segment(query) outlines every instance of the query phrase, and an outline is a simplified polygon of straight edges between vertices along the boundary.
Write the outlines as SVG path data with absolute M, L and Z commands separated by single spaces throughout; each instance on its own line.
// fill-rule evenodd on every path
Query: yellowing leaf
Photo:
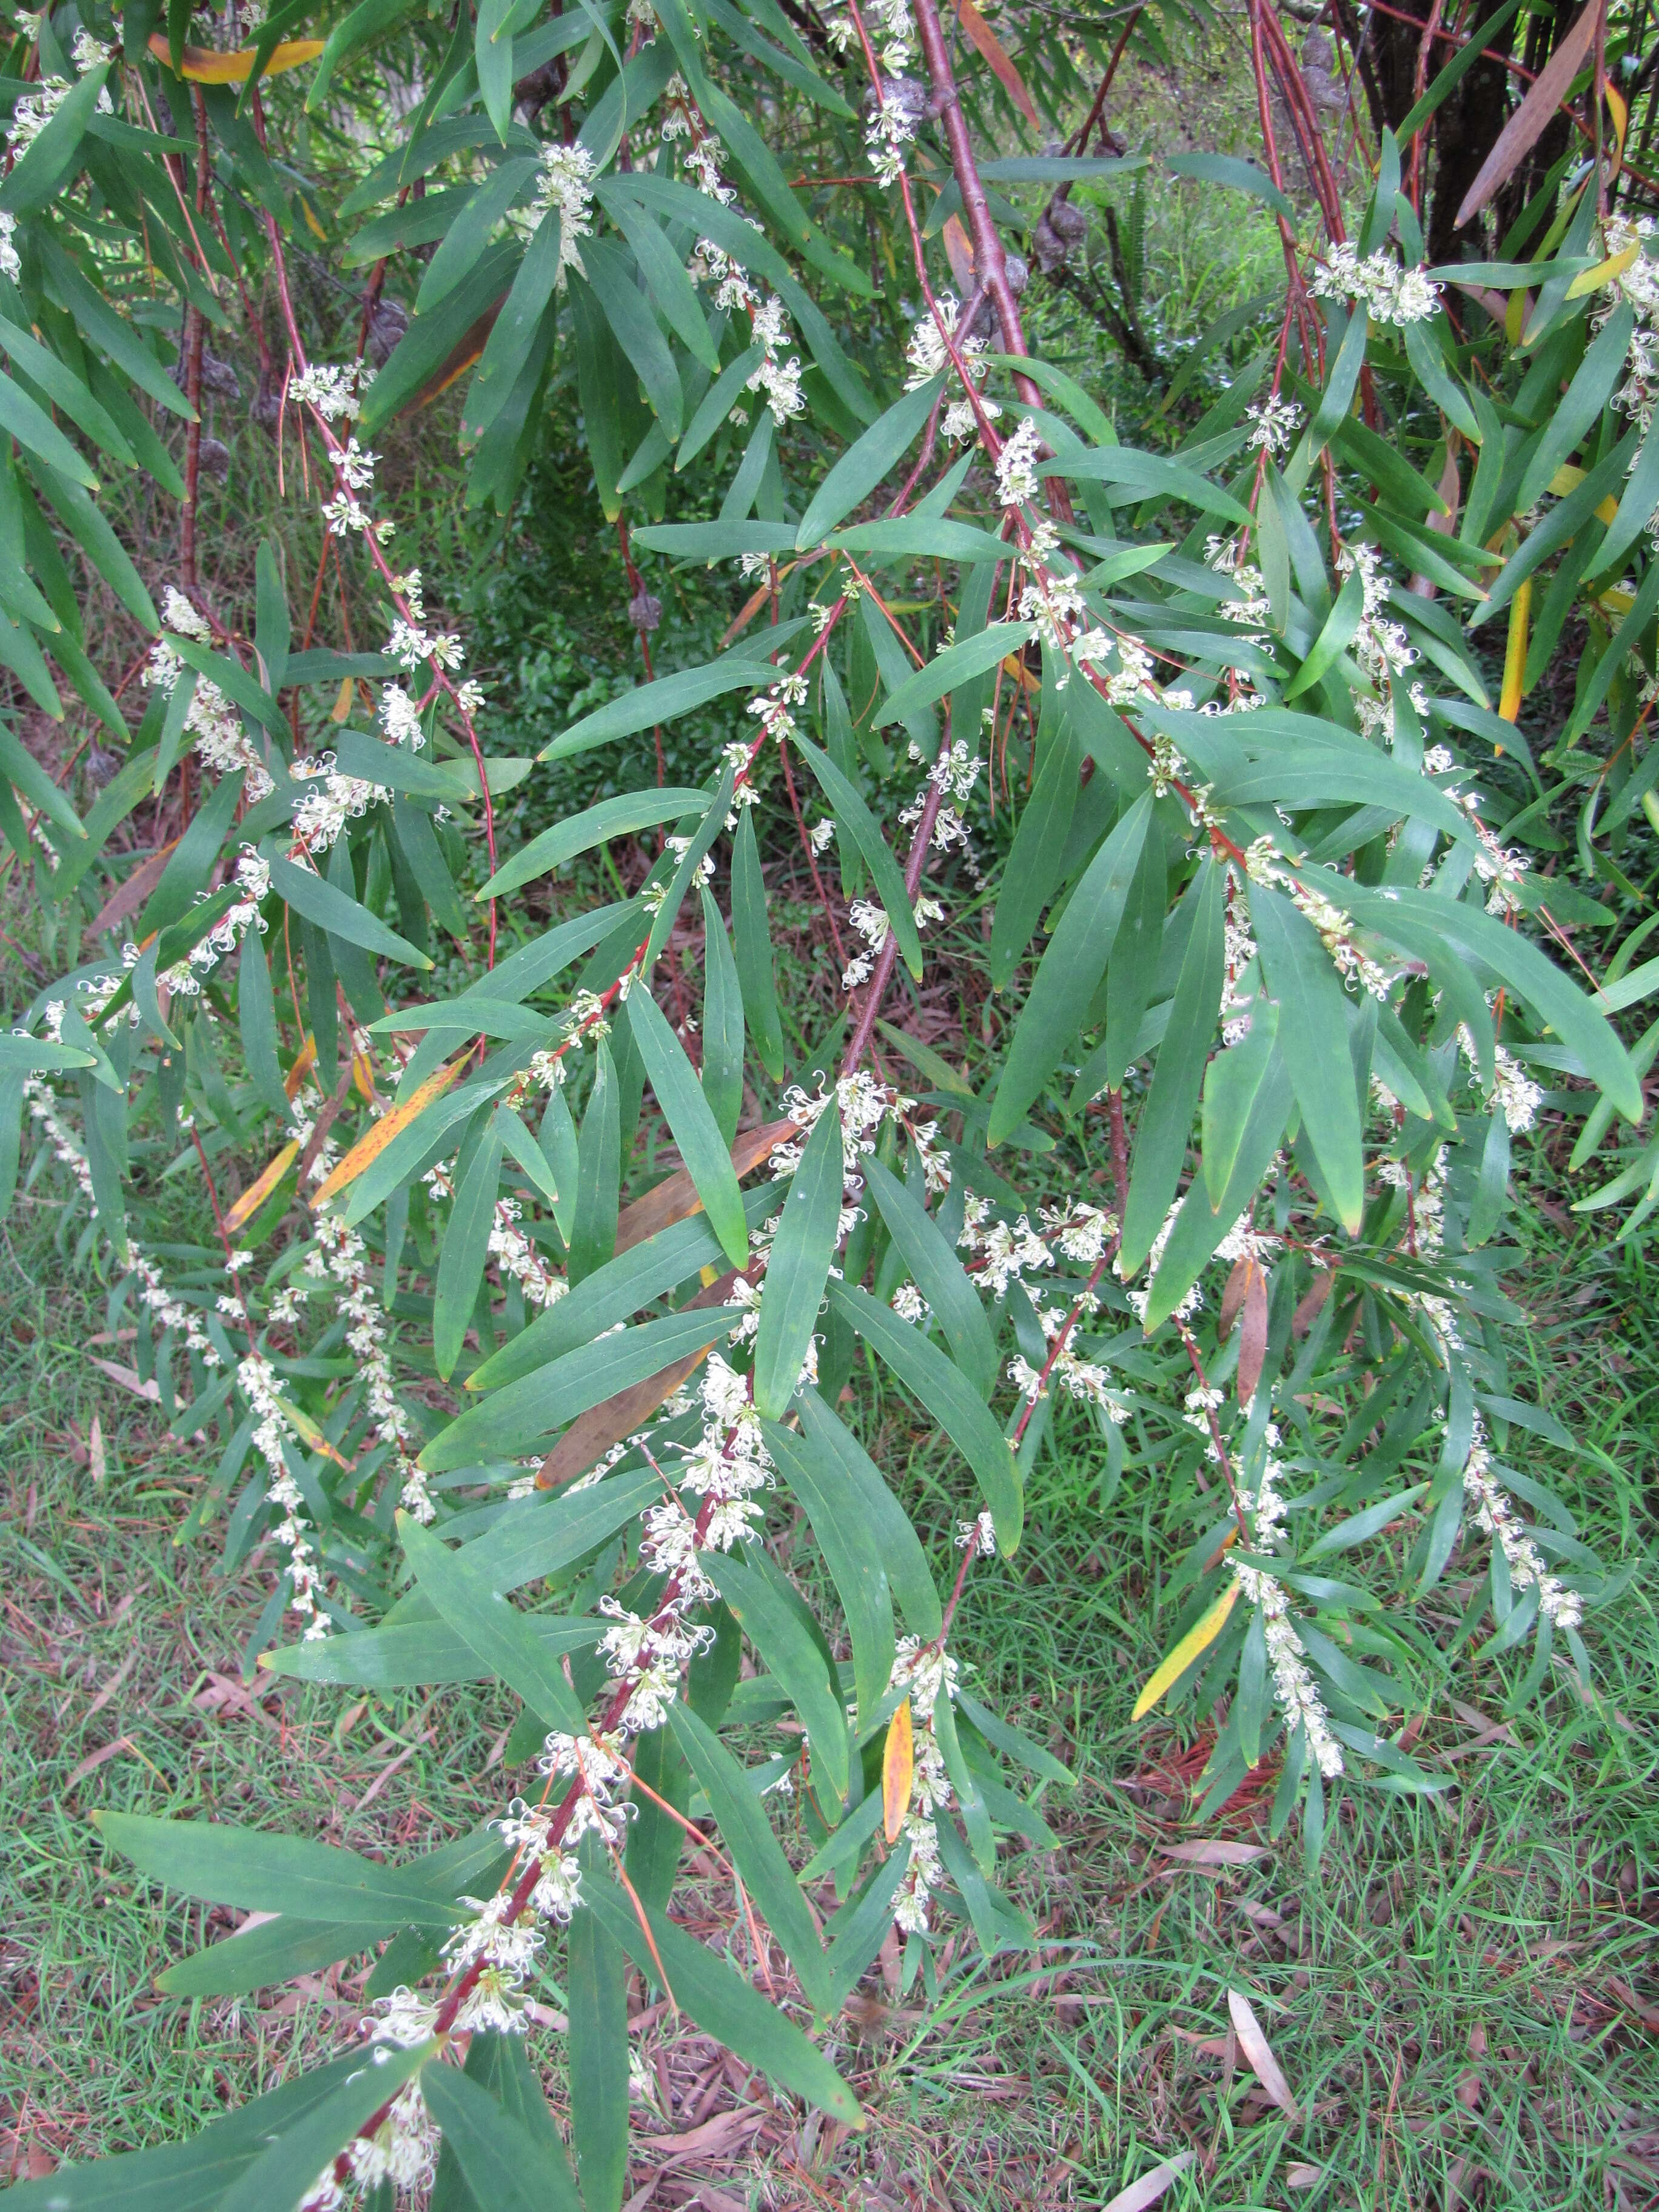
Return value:
M 354 689 L 352 678 L 348 677 L 342 679 L 337 696 L 331 712 L 331 720 L 337 724 L 344 724 L 350 713 L 353 701 Z
M 290 1102 L 295 1097 L 307 1076 L 315 1064 L 317 1054 L 314 1034 L 307 1033 L 300 1051 L 284 1081 L 285 1092 Z
M 327 234 L 307 200 L 302 193 L 300 197 L 300 205 L 307 225 L 315 237 L 319 240 L 326 242 Z
M 348 1468 L 351 1465 L 328 1439 L 315 1422 L 299 1407 L 285 1398 L 276 1396 L 275 1403 L 301 1439 L 310 1449 L 321 1454 L 343 1468 Z
M 372 1102 L 375 1095 L 375 1090 L 373 1062 L 366 1052 L 356 1051 L 352 1057 L 352 1076 L 354 1086 L 364 1100 Z
M 1157 1704 L 1197 1657 L 1213 1643 L 1225 1625 L 1237 1598 L 1240 1586 L 1236 1579 L 1211 1608 L 1168 1655 L 1146 1684 L 1134 1704 L 1132 1717 L 1138 1720 Z
M 1597 290 L 1614 282 L 1636 259 L 1641 250 L 1639 240 L 1579 275 L 1570 283 L 1565 297 L 1571 300 Z M 1608 88 L 1609 98 L 1615 97 Z
M 1528 638 L 1532 580 L 1528 577 L 1517 586 L 1511 605 L 1503 683 L 1498 712 L 1500 718 L 1513 724 L 1516 721 L 1522 697 Z
M 1628 103 L 1622 94 L 1609 83 L 1603 86 L 1603 95 L 1613 119 L 1617 155 L 1615 172 L 1623 155 L 1629 118 Z M 1632 253 L 1638 249 L 1632 248 Z
M 313 1211 L 319 1208 L 359 1176 L 404 1128 L 407 1127 L 428 1105 L 450 1086 L 466 1063 L 464 1054 L 423 1081 L 410 1097 L 380 1117 L 339 1162 L 308 1202 Z
M 884 1741 L 882 1780 L 884 1838 L 890 1846 L 897 1841 L 911 1802 L 914 1777 L 914 1742 L 911 1706 L 907 1696 L 893 1714 Z
M 239 1195 L 225 1216 L 224 1226 L 227 1232 L 233 1235 L 251 1219 L 279 1184 L 299 1152 L 297 1139 L 283 1146 L 255 1181 Z
M 181 72 L 185 80 L 215 85 L 246 83 L 252 72 L 256 50 L 250 47 L 225 52 L 186 46 L 181 55 Z M 276 76 L 315 59 L 323 52 L 324 40 L 307 40 L 277 44 L 264 64 L 264 76 Z M 167 37 L 158 32 L 149 40 L 150 52 L 165 64 L 170 61 Z

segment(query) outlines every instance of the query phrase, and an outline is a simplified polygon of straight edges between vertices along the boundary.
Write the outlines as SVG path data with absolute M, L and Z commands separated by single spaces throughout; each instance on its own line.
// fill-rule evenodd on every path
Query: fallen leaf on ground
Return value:
M 1273 2055 L 1250 2003 L 1240 1991 L 1228 1989 L 1229 2009 L 1242 2054 L 1269 2099 L 1284 2112 L 1293 2125 L 1300 2125 L 1302 2115 L 1284 2074 Z
M 1102 2209 L 1102 2212 L 1144 2212 L 1163 2197 L 1173 2181 L 1194 2162 L 1195 2154 L 1188 2150 L 1170 2160 L 1118 2191 Z

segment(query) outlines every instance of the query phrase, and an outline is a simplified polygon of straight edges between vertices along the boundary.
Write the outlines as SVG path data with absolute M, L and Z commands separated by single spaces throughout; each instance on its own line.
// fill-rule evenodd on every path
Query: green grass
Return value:
M 1165 1639 L 1156 1595 L 1186 1531 L 1174 1501 L 1134 1472 L 1103 1509 L 1103 1451 L 1080 1423 L 1034 1471 L 1029 1537 L 1014 1563 L 978 1570 L 958 1636 L 988 1696 L 1076 1766 L 1080 1787 L 1044 1799 L 1060 1846 L 1012 1863 L 1009 1883 L 1037 1919 L 1042 1948 L 988 1969 L 949 1954 L 936 1997 L 868 1978 L 840 2052 L 872 2116 L 863 2140 L 799 2127 L 787 2110 L 664 2179 L 660 2203 L 707 2180 L 736 2203 L 1097 2203 L 1166 2156 L 1196 2154 L 1164 2202 L 1174 2207 L 1650 2204 L 1659 2198 L 1654 2014 L 1656 1634 L 1651 1596 L 1640 1579 L 1590 1629 L 1600 1674 L 1589 1705 L 1563 1674 L 1540 1708 L 1502 1717 L 1520 1666 L 1468 1657 L 1416 1747 L 1456 1778 L 1437 1805 L 1348 1796 L 1316 1874 L 1291 1833 L 1267 1846 L 1264 1788 L 1197 1830 L 1188 1820 L 1204 1741 L 1178 1722 L 1130 1723 L 1130 1704 Z M 153 1977 L 235 1918 L 167 1899 L 104 1854 L 89 1817 L 100 1808 L 218 1816 L 405 1855 L 497 1808 L 509 1791 L 496 1759 L 511 1705 L 471 1690 L 382 1697 L 240 1683 L 239 1651 L 264 1595 L 263 1577 L 220 1582 L 212 1534 L 181 1549 L 172 1542 L 211 1455 L 167 1433 L 155 1413 L 90 1364 L 126 1351 L 90 1342 L 104 1326 L 98 1285 L 54 1249 L 57 1210 L 46 1182 L 20 1204 L 0 1254 L 0 1418 L 4 1431 L 4 1862 L 0 2106 L 13 2171 L 176 2138 L 320 2055 L 356 2027 L 351 1967 L 242 2002 L 158 1998 Z M 1638 1560 L 1650 1540 L 1650 1403 L 1659 1376 L 1650 1261 L 1640 1249 L 1602 1249 L 1533 1216 L 1534 1326 L 1515 1340 L 1516 1378 L 1626 1472 L 1623 1481 L 1540 1448 L 1537 1461 L 1607 1559 Z M 660 2109 L 635 2106 L 645 2136 L 690 2125 L 714 2076 L 711 2047 L 659 2020 L 645 2036 Z M 933 1443 L 887 1413 L 881 1454 L 944 1557 L 953 1511 Z M 1293 2129 L 1229 2041 L 1228 1988 L 1247 1995 L 1306 2118 Z M 731 1900 L 693 1869 L 678 1907 L 719 1941 L 732 1929 Z M 1195 1865 L 1162 1849 L 1195 1838 L 1247 1846 L 1245 1864 Z M 560 2038 L 540 2037 L 556 2097 Z M 106 1469 L 98 1480 L 88 1448 L 96 1416 Z M 744 2106 L 723 2089 L 714 2118 Z

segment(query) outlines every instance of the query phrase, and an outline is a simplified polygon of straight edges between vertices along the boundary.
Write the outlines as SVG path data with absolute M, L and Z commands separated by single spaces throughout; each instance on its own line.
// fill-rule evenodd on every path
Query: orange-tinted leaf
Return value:
M 352 1056 L 352 1077 L 354 1086 L 363 1100 L 372 1102 L 375 1096 L 375 1089 L 373 1062 L 368 1054 L 362 1051 L 355 1051 Z
M 914 1777 L 914 1738 L 910 1702 L 907 1697 L 896 1709 L 889 1725 L 883 1755 L 883 1789 L 884 1835 L 890 1846 L 897 1841 L 911 1802 Z
M 353 702 L 354 689 L 352 678 L 348 677 L 342 679 L 335 703 L 331 711 L 331 720 L 337 724 L 343 724 L 349 715 Z
M 356 1180 L 404 1128 L 407 1127 L 428 1105 L 450 1086 L 465 1065 L 467 1057 L 465 1054 L 424 1080 L 409 1097 L 381 1115 L 345 1155 L 308 1201 L 314 1211 Z
M 246 83 L 252 72 L 256 50 L 250 47 L 225 52 L 186 46 L 181 54 L 181 74 L 188 81 L 216 85 Z M 265 63 L 263 76 L 278 75 L 317 58 L 323 51 L 324 40 L 308 40 L 277 44 Z M 152 35 L 148 44 L 154 56 L 166 64 L 170 59 L 167 37 L 159 33 Z
M 301 1086 L 316 1062 L 317 1052 L 314 1035 L 308 1032 L 304 1038 L 299 1053 L 284 1081 L 285 1092 L 290 1102 L 295 1097 Z
M 239 1195 L 225 1216 L 224 1226 L 227 1233 L 234 1235 L 255 1214 L 276 1188 L 298 1154 L 299 1142 L 295 1139 L 281 1148 L 256 1180 Z
M 1039 116 L 1015 64 L 995 34 L 970 0 L 954 0 L 959 17 L 968 38 L 992 69 L 1023 115 L 1036 129 L 1041 127 Z

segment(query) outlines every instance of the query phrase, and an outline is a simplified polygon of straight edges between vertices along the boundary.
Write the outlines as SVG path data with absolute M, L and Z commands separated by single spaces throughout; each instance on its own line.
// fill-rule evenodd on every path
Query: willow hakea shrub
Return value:
M 384 1 L 12 10 L 0 189 L 0 629 L 9 699 L 62 717 L 67 696 L 118 754 L 82 812 L 10 728 L 0 732 L 0 827 L 46 911 L 71 925 L 96 911 L 112 830 L 179 787 L 184 826 L 85 963 L 40 991 L 3 1042 L 7 1194 L 27 1172 L 54 1177 L 181 1434 L 210 1431 L 191 1535 L 222 1519 L 228 1569 L 257 1559 L 269 1598 L 247 1657 L 315 1683 L 376 1687 L 502 1683 L 521 1702 L 492 1819 L 405 1864 L 213 1820 L 106 1815 L 103 1839 L 177 1893 L 261 1917 L 172 1967 L 176 1999 L 244 1992 L 371 1954 L 361 2032 L 338 2054 L 184 2144 L 67 2170 L 21 2192 L 19 2211 L 123 2202 L 382 2207 L 436 2185 L 447 2203 L 617 2211 L 625 2186 L 629 2081 L 624 1963 L 783 2092 L 860 2124 L 835 2060 L 836 2017 L 896 1927 L 907 1987 L 959 1926 L 988 1957 L 1034 1940 L 999 1875 L 1004 1838 L 1048 1834 L 1032 1792 L 1071 1777 L 975 1694 L 952 1643 L 999 1560 L 1017 1560 L 1057 1424 L 1096 1425 L 1111 1475 L 1184 1498 L 1168 1651 L 1139 1708 L 1183 1704 L 1221 1723 L 1204 1780 L 1206 1808 L 1267 1760 L 1273 1828 L 1317 1854 L 1341 1790 L 1432 1794 L 1445 1785 L 1389 1732 L 1444 1686 L 1476 1636 L 1520 1701 L 1578 1675 L 1602 1566 L 1537 1480 L 1505 1465 L 1509 1434 L 1553 1419 L 1510 1392 L 1498 1284 L 1516 1138 L 1588 1109 L 1577 1164 L 1614 1119 L 1639 1130 L 1655 1031 L 1632 1060 L 1609 1017 L 1653 988 L 1652 966 L 1597 987 L 1566 933 L 1613 914 L 1555 866 L 1551 815 L 1578 807 L 1578 857 L 1593 887 L 1653 809 L 1659 246 L 1621 173 L 1626 112 L 1616 23 L 1579 79 L 1528 95 L 1471 196 L 1473 226 L 1548 113 L 1538 100 L 1582 99 L 1583 152 L 1551 170 L 1505 248 L 1511 258 L 1425 269 L 1420 134 L 1479 48 L 1454 48 L 1395 138 L 1354 234 L 1267 0 L 1251 0 L 1265 165 L 1185 156 L 1214 190 L 1253 196 L 1278 224 L 1285 283 L 1168 452 L 1122 442 L 1085 384 L 1032 355 L 1006 243 L 1026 185 L 1056 252 L 1079 234 L 1070 194 L 1146 165 L 1090 147 L 1112 64 L 1089 32 L 1037 21 L 1016 61 L 976 16 L 970 55 L 933 0 L 490 0 L 446 28 Z M 540 757 L 605 752 L 613 790 L 510 847 L 501 802 L 532 766 L 494 742 L 503 717 L 375 483 L 410 411 L 461 378 L 460 440 L 473 504 L 509 508 L 534 454 L 580 435 L 594 498 L 623 536 L 645 678 L 575 719 Z M 207 337 L 228 328 L 260 364 L 253 418 L 308 500 L 318 579 L 288 579 L 273 535 L 236 603 L 203 581 Z M 944 1579 L 845 1409 L 854 1367 L 877 1371 L 956 1471 L 957 1557 Z M 781 999 L 762 854 L 799 843 L 834 945 L 840 1014 Z M 726 565 L 746 603 L 718 656 L 659 673 L 644 560 Z M 788 1962 L 764 1992 L 672 1917 L 687 1831 Z M 904 1026 L 906 983 L 945 960 L 991 994 L 979 1087 Z M 100 503 L 102 481 L 142 473 L 178 506 L 178 548 L 159 608 Z M 612 840 L 645 839 L 641 887 L 550 925 L 526 890 Z M 1536 759 L 1518 724 L 1573 615 L 1587 641 L 1569 721 Z M 150 1193 L 164 1166 L 201 1177 L 218 1231 L 212 1251 L 163 1244 Z M 551 1973 L 568 2008 L 568 2116 L 545 2103 L 526 1998 Z M 797 1508 L 839 1613 L 817 1615 L 768 1547 L 775 1517 Z M 344 185 L 309 173 L 306 110 L 366 150 Z M 118 602 L 141 641 L 118 684 L 87 609 Z M 1651 1140 L 1591 1201 L 1659 1199 Z M 365 651 L 313 643 L 326 571 Z M 307 271 L 370 271 L 339 331 Z M 726 734 L 677 787 L 660 732 Z M 1315 189 L 1299 216 L 1274 135 L 1286 113 Z M 1061 150 L 1000 152 L 1029 142 L 1037 85 Z

